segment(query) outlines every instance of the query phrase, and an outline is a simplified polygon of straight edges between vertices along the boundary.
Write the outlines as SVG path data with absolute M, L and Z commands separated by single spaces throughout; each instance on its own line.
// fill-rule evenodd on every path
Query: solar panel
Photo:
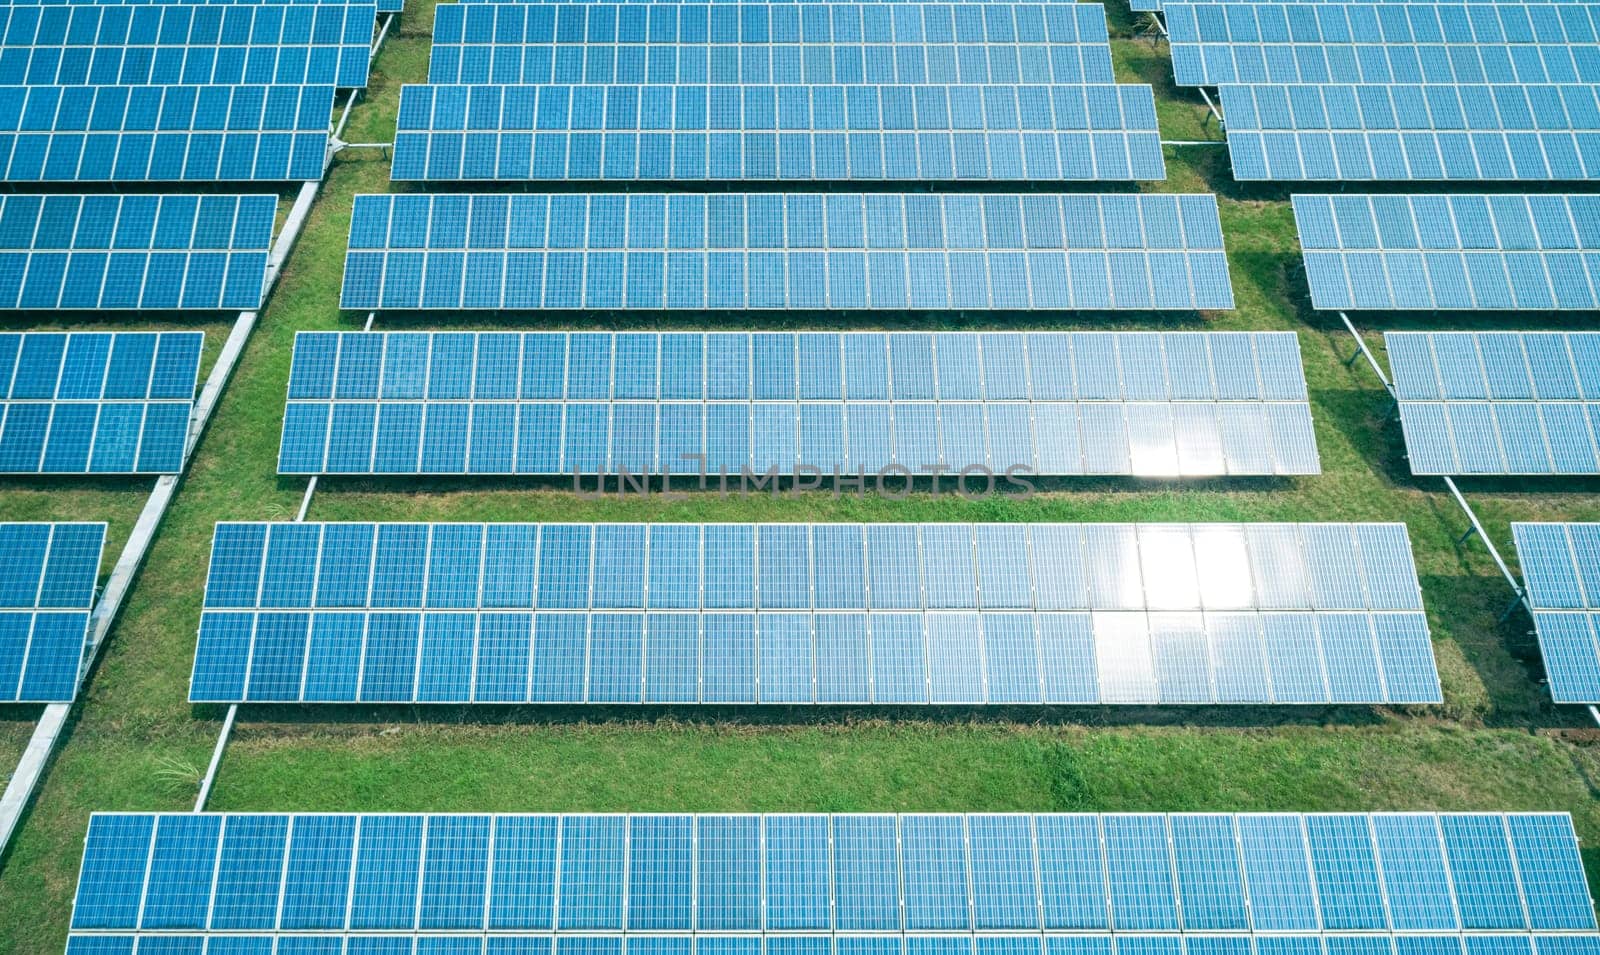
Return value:
M 1135 12 L 1152 12 L 1164 10 L 1168 5 L 1159 0 L 1131 0 L 1130 9 Z M 1587 0 L 1526 0 L 1528 6 L 1580 4 Z M 1350 0 L 1278 0 L 1278 2 L 1313 4 L 1346 4 Z M 1469 0 L 1474 5 L 1500 5 L 1522 2 L 1522 0 Z M 1397 4 L 1413 5 L 1417 0 L 1375 0 L 1379 6 L 1389 6 Z M 608 2 L 652 2 L 652 0 L 608 0 Z M 465 0 L 465 2 L 498 2 L 498 0 Z M 678 2 L 678 0 L 653 0 L 653 2 Z M 712 2 L 726 2 L 726 0 L 712 0 Z M 1245 0 L 1253 4 L 1259 0 Z M 1260 2 L 1274 2 L 1274 0 L 1260 0 Z M 522 0 L 522 2 L 535 2 L 535 0 Z
M 280 473 L 687 474 L 717 473 L 855 475 L 925 474 L 942 463 L 946 473 L 1039 474 L 1299 474 L 1320 472 L 1296 336 L 1291 333 L 621 333 L 301 333 L 296 340 L 279 464 Z
M 203 933 L 243 951 L 335 951 L 349 932 L 350 950 L 433 953 L 624 953 L 760 953 L 807 955 L 997 955 L 1181 953 L 1335 953 L 1460 955 L 1464 952 L 1587 953 L 1599 944 L 1573 823 L 1567 814 L 1009 814 L 657 815 L 141 814 L 95 813 L 90 821 L 74 907 L 69 953 L 127 951 L 136 932 L 149 952 L 165 938 Z M 1487 920 L 1460 916 L 1486 900 L 1498 906 Z
M 782 308 L 873 309 L 1226 309 L 1234 306 L 1214 195 L 966 195 L 833 194 L 567 195 L 357 195 L 340 304 L 347 309 L 778 309 Z
M 182 469 L 203 337 L 201 332 L 136 333 L 0 333 L 0 473 L 177 473 Z
M 1320 309 L 1538 310 L 1594 309 L 1600 306 L 1600 260 L 1592 261 L 1600 245 L 1600 197 L 1551 194 L 1496 194 L 1492 195 L 1295 195 L 1293 204 L 1313 304 Z
M 324 165 L 335 89 L 331 86 L 22 86 L 0 87 L 0 182 L 280 181 L 320 179 Z
M 1600 42 L 1587 5 L 1559 3 L 1438 3 L 1168 2 L 1165 7 L 1175 77 L 1180 85 L 1353 83 L 1358 84 L 1600 83 Z
M 375 11 L 371 5 L 268 5 L 175 4 L 159 6 L 0 6 L 0 84 L 60 86 L 74 85 L 123 86 L 151 84 L 318 84 L 357 88 L 366 86 Z
M 757 84 L 852 85 L 1009 84 L 1056 85 L 1115 82 L 1103 7 L 1094 4 L 920 3 L 747 2 L 737 6 L 484 3 L 442 5 L 436 14 L 428 79 L 434 84 Z
M 1526 601 L 1534 621 L 1552 697 L 1557 703 L 1600 703 L 1600 651 L 1595 640 L 1595 624 L 1600 621 L 1600 525 L 1589 523 L 1513 523 L 1511 527 L 1526 588 Z
M 194 702 L 990 704 L 1424 703 L 1441 698 L 1406 530 L 1400 524 L 626 525 L 252 523 L 217 525 L 190 695 Z
M 74 697 L 91 608 L 93 604 L 106 525 L 102 523 L 0 523 L 0 702 L 67 702 Z
M 1160 180 L 1165 174 L 1152 91 L 1149 86 L 844 86 L 798 85 L 548 86 L 407 86 L 403 90 L 392 172 L 394 180 L 1027 180 Z
M 298 5 L 362 6 L 371 5 L 369 0 L 4 0 L 3 6 L 11 7 L 34 6 L 109 6 L 216 5 L 220 6 L 241 5 Z M 401 3 L 397 0 L 378 0 L 376 12 L 401 12 Z
M 1492 474 L 1515 475 L 1600 473 L 1595 443 L 1600 417 L 1600 333 L 1514 332 L 1389 333 L 1385 335 L 1413 474 Z
M 1595 85 L 1430 84 L 1336 85 L 1224 85 L 1219 87 L 1234 175 L 1237 180 L 1586 180 L 1600 175 L 1600 119 Z
M 0 196 L 0 309 L 57 310 L 154 309 L 254 309 L 261 305 L 277 201 L 273 195 L 13 195 Z

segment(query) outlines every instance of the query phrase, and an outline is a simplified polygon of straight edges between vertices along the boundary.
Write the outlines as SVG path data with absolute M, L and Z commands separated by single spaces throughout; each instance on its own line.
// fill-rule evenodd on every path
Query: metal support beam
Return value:
M 1598 724 L 1600 724 L 1600 710 L 1595 705 L 1591 704 L 1587 706 L 1587 708 L 1589 713 L 1594 721 Z
M 228 740 L 235 722 L 238 706 L 232 703 L 228 708 L 223 727 L 216 742 L 208 768 L 202 780 L 193 811 L 198 813 L 204 810 L 208 798 Z

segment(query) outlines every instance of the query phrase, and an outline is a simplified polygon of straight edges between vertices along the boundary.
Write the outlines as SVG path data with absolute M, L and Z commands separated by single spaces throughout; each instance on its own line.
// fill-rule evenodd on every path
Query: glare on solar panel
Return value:
M 537 702 L 948 703 L 1409 703 L 1438 701 L 1439 689 L 1409 545 L 1402 525 L 398 525 L 400 524 L 218 524 L 191 691 L 193 701 L 517 703 Z M 1297 626 L 1315 685 L 1274 660 L 1275 631 Z M 857 567 L 846 582 L 816 568 Z
M 183 466 L 203 335 L 199 333 L 74 333 L 0 334 L 0 473 L 177 473 Z
M 783 308 L 1213 309 L 1233 307 L 1216 201 L 1211 195 L 947 195 L 847 194 L 571 195 L 357 196 L 341 304 L 352 309 L 482 308 L 758 309 Z
M 90 820 L 72 920 L 73 950 L 141 937 L 149 949 L 177 936 L 251 937 L 305 947 L 328 940 L 378 944 L 379 938 L 436 951 L 502 952 L 505 937 L 560 955 L 575 941 L 653 955 L 774 951 L 788 955 L 913 955 L 937 949 L 949 955 L 1109 954 L 1117 952 L 1223 955 L 1323 952 L 1404 955 L 1513 951 L 1551 955 L 1587 951 L 1597 940 L 1573 824 L 1566 814 L 1435 813 L 1380 814 L 604 815 L 100 814 Z M 1409 902 L 1421 886 L 1435 887 L 1436 934 L 1391 936 L 1415 924 Z M 1371 901 L 1379 934 L 1339 928 L 1351 898 Z M 1268 911 L 1304 913 L 1275 931 L 1264 926 Z M 1481 926 L 1465 926 L 1457 911 L 1485 911 L 1496 913 Z
M 1413 474 L 1474 474 L 1541 475 L 1600 473 L 1594 433 L 1600 412 L 1600 333 L 1514 332 L 1390 333 L 1386 337 L 1410 464 Z
M 106 525 L 102 523 L 0 523 L 0 702 L 67 702 L 75 695 L 86 634 L 96 586 Z

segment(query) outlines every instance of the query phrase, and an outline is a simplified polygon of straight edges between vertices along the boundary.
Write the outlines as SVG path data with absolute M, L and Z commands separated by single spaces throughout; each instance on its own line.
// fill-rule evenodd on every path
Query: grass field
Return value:
M 557 482 L 327 481 L 318 487 L 309 518 L 387 520 L 1402 520 L 1409 526 L 1432 627 L 1446 703 L 1428 708 L 852 711 L 675 709 L 244 708 L 209 805 L 224 810 L 1218 810 L 1543 809 L 1571 811 L 1587 844 L 1600 847 L 1600 747 L 1583 711 L 1551 706 L 1526 620 L 1496 624 L 1511 593 L 1478 541 L 1457 542 L 1467 523 L 1439 483 L 1409 477 L 1387 396 L 1365 365 L 1344 365 L 1354 345 L 1333 320 L 1309 312 L 1286 190 L 1249 190 L 1232 183 L 1220 146 L 1168 149 L 1169 180 L 1149 188 L 1219 193 L 1238 310 L 1206 317 L 1205 328 L 1294 330 L 1300 338 L 1325 474 L 1307 479 L 1166 483 L 1111 480 L 1054 482 L 1038 497 L 968 500 L 923 489 L 902 501 L 816 493 L 772 498 L 578 499 Z M 160 532 L 28 819 L 0 867 L 0 954 L 62 950 L 84 830 L 92 810 L 188 810 L 223 714 L 185 703 L 212 524 L 221 519 L 292 519 L 305 484 L 273 473 L 294 331 L 359 327 L 360 318 L 336 308 L 352 195 L 389 189 L 387 160 L 375 150 L 341 155 Z M 0 511 L 9 519 L 109 519 L 108 569 L 149 489 L 147 482 L 0 482 Z M 353 113 L 348 140 L 390 141 L 400 84 L 425 78 L 432 4 L 414 0 L 377 61 L 372 88 Z M 1463 488 L 1506 553 L 1511 519 L 1600 519 L 1595 483 L 1501 482 Z M 1121 79 L 1155 84 L 1167 139 L 1216 138 L 1197 97 L 1173 89 L 1165 49 L 1127 37 L 1114 42 Z M 1201 327 L 1198 318 L 1006 315 L 897 317 L 896 327 Z M 792 313 L 779 321 L 736 314 L 713 319 L 721 327 L 859 327 L 882 318 Z M 38 708 L 0 708 L 0 760 L 9 770 L 30 733 Z M 623 317 L 561 316 L 561 323 L 594 327 L 704 327 L 706 316 Z M 538 316 L 428 315 L 406 326 L 534 328 Z M 1130 34 L 1127 12 L 1113 12 L 1113 33 Z M 1445 327 L 1418 315 L 1390 327 Z M 1600 850 L 1585 850 L 1591 877 L 1600 876 Z M 209 325 L 208 359 L 226 330 Z

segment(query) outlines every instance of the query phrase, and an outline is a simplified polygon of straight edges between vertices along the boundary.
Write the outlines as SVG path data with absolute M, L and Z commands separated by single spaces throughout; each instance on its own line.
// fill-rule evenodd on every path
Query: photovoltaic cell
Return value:
M 355 88 L 366 86 L 375 11 L 371 4 L 185 4 L 161 5 L 95 5 L 57 6 L 8 5 L 0 10 L 0 82 L 6 85 L 111 86 L 194 84 L 319 84 Z
M 1390 332 L 1385 337 L 1395 381 L 1410 466 L 1414 474 L 1498 474 L 1543 475 L 1600 473 L 1595 437 L 1600 417 L 1600 381 L 1595 370 L 1600 359 L 1600 333 L 1520 332 L 1462 332 L 1412 333 Z
M 1600 655 L 1595 636 L 1595 624 L 1600 618 L 1600 525 L 1587 523 L 1512 523 L 1513 536 L 1527 590 L 1527 602 L 1534 621 L 1552 697 L 1558 703 L 1600 703 Z
M 1407 538 L 1402 525 L 439 525 L 218 524 L 191 691 L 194 702 L 941 703 L 1437 703 L 1439 688 Z M 844 566 L 867 586 L 840 587 L 826 569 Z
M 943 195 L 852 194 L 568 195 L 362 195 L 356 199 L 341 302 L 349 309 L 778 309 L 782 308 L 1231 309 L 1233 305 L 1215 198 L 1209 195 Z
M 735 5 L 655 4 L 647 7 L 573 3 L 545 4 L 511 3 L 445 5 L 436 13 L 428 81 L 437 84 L 726 84 L 795 82 L 807 85 L 1051 84 L 1115 83 L 1103 6 L 1090 4 L 938 3 L 748 3 Z
M 1595 23 L 1585 5 L 1549 3 L 1262 3 L 1168 2 L 1164 6 L 1175 75 L 1180 85 L 1340 83 L 1493 84 L 1594 83 L 1600 80 L 1600 50 Z
M 1395 84 L 1253 85 L 1225 84 L 1219 87 L 1234 176 L 1240 180 L 1456 180 L 1588 180 L 1600 174 L 1600 107 L 1594 84 Z
M 1297 342 L 1289 333 L 308 333 L 297 335 L 279 462 L 280 473 L 718 474 L 857 475 L 948 473 L 1041 474 L 1317 474 L 1319 467 Z
M 0 86 L 0 182 L 173 182 L 317 180 L 322 176 L 331 121 L 334 86 L 239 85 L 103 86 Z
M 0 473 L 176 473 L 182 470 L 203 337 L 201 332 L 133 333 L 55 333 L 0 334 Z
M 0 197 L 0 309 L 55 310 L 165 309 L 255 309 L 261 304 L 277 203 L 273 195 L 11 195 Z
M 1595 945 L 1593 916 L 1571 820 L 1566 814 L 1122 815 L 400 815 L 100 814 L 90 821 L 72 921 L 71 951 L 129 950 L 136 936 L 145 951 L 175 937 L 245 940 L 310 952 L 326 938 L 368 946 L 384 933 L 404 951 L 493 953 L 564 950 L 721 955 L 762 951 L 800 955 L 895 955 L 933 950 L 1041 955 L 1052 953 L 1242 955 L 1257 947 L 1301 953 L 1415 955 L 1422 940 L 1451 955 L 1519 942 L 1527 955 L 1566 955 Z M 1251 917 L 1270 898 L 1337 891 L 1376 900 L 1376 934 L 1344 935 L 1337 915 L 1315 907 L 1296 935 L 1262 933 Z M 1528 899 L 1485 928 L 1464 927 L 1453 914 L 1486 885 L 1479 878 L 1449 881 L 1485 858 L 1506 860 L 1504 891 Z M 1409 891 L 1417 884 L 1437 884 L 1444 927 L 1429 935 L 1407 934 Z M 1221 909 L 1178 907 L 1201 896 L 1171 880 L 1182 861 L 1209 861 L 1207 898 L 1237 900 Z M 1015 897 L 1015 921 L 1000 930 L 983 924 L 976 901 L 997 892 Z M 728 910 L 721 890 L 740 885 L 752 901 Z M 1112 934 L 1113 926 L 1149 923 L 1157 912 L 1164 927 Z M 1317 868 L 1309 861 L 1327 848 L 1334 868 Z M 1360 864 L 1381 857 L 1406 874 Z M 534 948 L 502 948 L 508 937 Z
M 106 525 L 102 523 L 0 523 L 0 702 L 68 702 L 75 696 L 81 659 L 95 593 Z
M 1165 174 L 1151 88 L 1137 85 L 980 86 L 690 85 L 635 86 L 406 86 L 403 91 L 392 176 L 395 180 L 945 180 L 1160 180 Z
M 1600 200 L 1592 196 L 1551 194 L 1498 194 L 1490 195 L 1297 195 L 1292 198 L 1313 304 L 1321 309 L 1566 310 L 1600 308 Z

